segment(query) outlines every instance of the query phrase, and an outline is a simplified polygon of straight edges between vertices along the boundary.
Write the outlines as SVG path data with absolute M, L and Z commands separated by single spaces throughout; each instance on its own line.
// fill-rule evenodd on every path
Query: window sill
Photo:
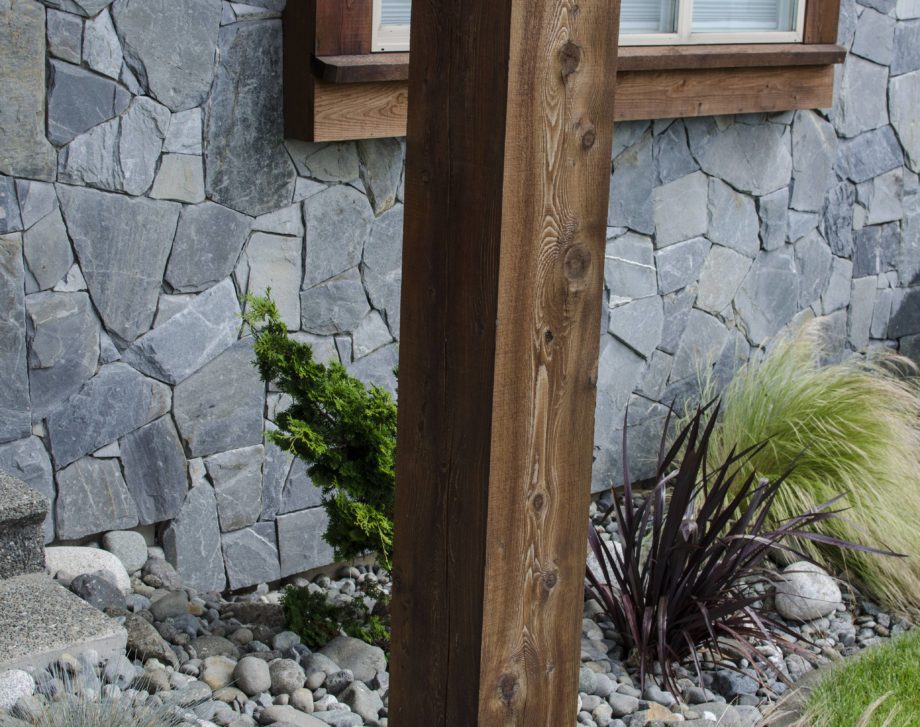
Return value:
M 831 44 L 772 44 L 748 45 L 641 46 L 621 46 L 619 50 L 618 72 L 641 71 L 752 68 L 770 68 L 796 66 L 824 66 L 843 62 L 846 52 L 843 47 Z M 313 62 L 316 77 L 326 82 L 335 84 L 408 81 L 409 53 L 373 53 L 371 54 L 315 56 Z
M 846 51 L 838 45 L 820 44 L 730 45 L 638 47 L 620 47 L 614 118 L 619 121 L 827 108 L 833 104 L 834 65 L 843 61 Z M 381 53 L 348 55 L 300 54 L 295 66 L 286 67 L 286 77 L 295 72 L 295 83 L 286 82 L 286 135 L 311 142 L 404 136 L 407 116 L 409 53 Z

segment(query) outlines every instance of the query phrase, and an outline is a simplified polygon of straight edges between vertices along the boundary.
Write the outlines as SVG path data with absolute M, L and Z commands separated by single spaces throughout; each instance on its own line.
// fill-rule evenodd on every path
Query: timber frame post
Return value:
M 392 727 L 565 726 L 575 722 L 607 209 L 610 177 L 619 0 L 420 0 L 412 4 L 398 427 L 395 558 L 389 719 Z

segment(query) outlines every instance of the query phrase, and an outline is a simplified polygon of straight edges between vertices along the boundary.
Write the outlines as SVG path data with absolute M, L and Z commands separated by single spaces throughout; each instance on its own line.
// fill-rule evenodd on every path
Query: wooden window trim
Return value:
M 810 0 L 806 8 L 803 43 L 735 45 L 621 46 L 619 52 L 616 116 L 618 121 L 753 112 L 768 112 L 832 106 L 834 65 L 842 62 L 847 51 L 836 44 L 839 0 Z M 407 113 L 409 53 L 371 53 L 373 0 L 289 0 L 284 16 L 285 124 L 287 137 L 311 141 L 331 141 L 404 135 Z

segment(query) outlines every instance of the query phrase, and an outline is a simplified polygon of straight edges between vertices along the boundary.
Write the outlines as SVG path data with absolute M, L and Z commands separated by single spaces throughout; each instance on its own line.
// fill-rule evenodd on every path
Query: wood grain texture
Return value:
M 841 64 L 846 56 L 846 48 L 832 44 L 752 44 L 748 45 L 715 45 L 624 47 L 619 48 L 619 71 L 698 69 L 718 69 Z M 349 83 L 383 81 L 404 81 L 408 79 L 410 53 L 371 53 L 355 55 L 319 56 L 314 59 L 314 70 L 318 78 L 331 83 Z
M 803 38 L 804 43 L 822 43 L 835 44 L 838 40 L 838 29 L 840 0 L 810 0 L 806 4 L 805 24 Z
M 313 136 L 310 140 L 319 142 L 352 139 L 404 136 L 406 132 L 408 91 L 406 83 L 382 83 L 330 84 L 316 79 L 313 88 Z
M 572 723 L 575 713 L 597 361 L 615 79 L 617 0 L 432 0 L 413 7 L 403 273 L 399 423 L 390 716 L 393 727 L 503 725 L 546 727 Z
M 317 55 L 366 54 L 371 52 L 372 42 L 372 29 L 373 9 L 372 0 L 313 0 L 316 5 L 316 34 L 315 51 Z
M 283 64 L 284 118 L 285 134 L 287 138 L 309 140 L 313 139 L 314 103 L 314 80 L 312 74 L 304 71 L 309 67 L 315 48 L 315 25 L 316 0 L 289 0 L 284 11 L 282 24 L 283 42 Z
M 833 104 L 834 66 L 803 66 L 787 68 L 755 68 L 751 69 L 626 72 L 619 74 L 616 116 L 617 121 L 762 112 L 774 112 L 797 109 L 828 108 Z
M 617 102 L 614 109 L 615 121 L 742 113 L 771 112 L 799 109 L 829 108 L 833 102 L 833 66 L 802 66 L 798 67 L 644 71 L 621 71 L 618 75 Z M 408 84 L 404 82 L 391 82 L 383 84 L 327 84 L 316 82 L 316 141 L 328 141 L 406 135 Z

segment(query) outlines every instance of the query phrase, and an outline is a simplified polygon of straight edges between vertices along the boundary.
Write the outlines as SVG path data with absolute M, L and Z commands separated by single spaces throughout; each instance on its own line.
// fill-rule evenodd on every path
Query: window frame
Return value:
M 619 40 L 620 47 L 649 46 L 795 43 L 803 42 L 807 5 L 818 0 L 795 0 L 796 8 L 793 31 L 757 31 L 693 32 L 692 27 L 693 0 L 675 0 L 677 8 L 675 23 L 677 27 L 674 32 L 643 33 L 623 33 L 621 26 Z M 383 25 L 382 20 L 382 5 L 385 0 L 373 0 L 372 40 L 371 52 L 410 52 L 410 26 L 398 24 Z
M 847 51 L 836 44 L 840 0 L 806 0 L 801 42 L 661 45 L 620 45 L 615 119 L 628 120 L 828 108 L 833 104 L 834 66 L 844 60 Z M 283 17 L 284 47 L 285 136 L 312 142 L 404 136 L 407 113 L 409 52 L 374 52 L 375 0 L 289 0 Z

